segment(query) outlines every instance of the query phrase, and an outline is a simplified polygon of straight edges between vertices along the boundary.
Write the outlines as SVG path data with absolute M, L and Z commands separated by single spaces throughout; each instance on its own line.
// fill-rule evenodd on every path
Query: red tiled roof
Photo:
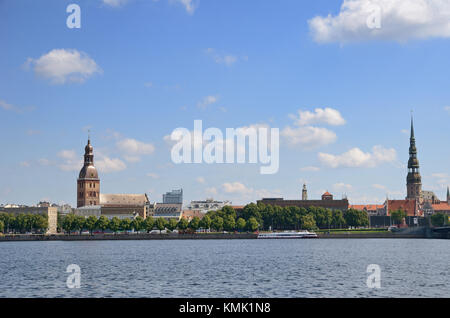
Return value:
M 184 210 L 182 214 L 182 218 L 189 219 L 193 219 L 191 218 L 197 217 L 201 219 L 203 218 L 204 214 L 197 210 Z
M 416 201 L 414 200 L 410 200 L 406 199 L 408 200 L 388 200 L 388 204 L 389 214 L 394 211 L 398 210 L 402 210 L 406 212 L 407 216 L 415 216 L 416 208 Z
M 363 210 L 372 211 L 376 211 L 378 209 L 384 208 L 384 205 L 381 205 L 370 204 L 366 205 L 351 205 L 350 208 L 353 209 L 362 211 Z
M 434 211 L 450 211 L 450 206 L 449 204 L 445 202 L 441 202 L 440 204 L 433 204 L 432 206 Z
M 323 196 L 331 196 L 331 195 L 328 191 L 324 193 Z

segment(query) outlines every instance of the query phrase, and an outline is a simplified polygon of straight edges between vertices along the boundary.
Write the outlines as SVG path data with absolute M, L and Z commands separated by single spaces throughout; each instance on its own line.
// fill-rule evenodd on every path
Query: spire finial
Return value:
M 414 132 L 413 117 L 413 110 L 411 110 L 411 138 L 414 138 Z
M 90 145 L 90 129 L 88 129 L 88 142 Z

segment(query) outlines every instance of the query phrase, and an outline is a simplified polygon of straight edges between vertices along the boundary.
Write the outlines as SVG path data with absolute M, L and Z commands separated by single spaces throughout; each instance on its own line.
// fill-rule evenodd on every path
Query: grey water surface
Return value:
M 56 241 L 40 242 L 0 242 L 0 297 L 235 297 L 446 297 L 450 297 L 450 240 L 400 239 L 318 239 L 314 240 L 213 240 L 89 241 L 67 242 Z M 369 264 L 378 264 L 381 269 L 381 289 L 368 289 L 366 282 L 369 275 L 366 271 Z M 69 264 L 77 264 L 81 270 L 81 284 L 79 289 L 68 289 L 66 282 L 69 275 L 66 271 Z

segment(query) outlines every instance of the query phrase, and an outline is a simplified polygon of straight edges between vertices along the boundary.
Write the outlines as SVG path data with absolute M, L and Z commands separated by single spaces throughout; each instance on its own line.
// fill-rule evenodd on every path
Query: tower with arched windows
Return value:
M 80 207 L 100 204 L 100 181 L 97 170 L 94 165 L 94 161 L 93 146 L 91 145 L 90 138 L 88 138 L 88 142 L 85 148 L 84 160 L 84 164 L 79 174 L 79 178 L 77 180 L 77 207 Z

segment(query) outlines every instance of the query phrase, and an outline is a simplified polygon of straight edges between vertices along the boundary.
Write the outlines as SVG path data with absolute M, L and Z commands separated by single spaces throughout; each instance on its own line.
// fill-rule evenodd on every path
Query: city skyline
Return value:
M 69 2 L 49 2 L 45 10 L 35 3 L 21 1 L 0 3 L 0 35 L 8 49 L 0 51 L 0 109 L 2 138 L 0 145 L 8 154 L 1 157 L 0 203 L 21 203 L 30 205 L 44 200 L 76 206 L 76 178 L 82 165 L 82 154 L 90 128 L 104 193 L 148 193 L 151 201 L 158 201 L 167 190 L 184 188 L 185 202 L 212 197 L 242 205 L 266 197 L 301 198 L 303 182 L 308 184 L 309 197 L 318 198 L 327 190 L 339 198 L 346 193 L 352 204 L 381 203 L 386 199 L 405 199 L 409 138 L 409 111 L 414 109 L 416 140 L 424 190 L 433 190 L 440 199 L 444 199 L 450 176 L 447 126 L 450 118 L 450 93 L 446 88 L 446 73 L 441 71 L 450 65 L 445 53 L 449 47 L 448 34 L 432 34 L 422 38 L 397 33 L 394 39 L 365 35 L 365 40 L 347 41 L 345 32 L 338 36 L 338 44 L 318 36 L 311 20 L 341 13 L 341 1 L 319 1 L 308 8 L 295 0 L 276 4 L 262 3 L 255 11 L 255 5 L 233 1 L 213 5 L 202 0 L 195 6 L 161 0 L 157 2 L 127 1 L 114 8 L 102 1 L 78 1 L 82 11 L 82 27 L 78 30 L 67 29 L 65 9 Z M 272 176 L 260 176 L 257 165 L 174 165 L 170 159 L 170 145 L 166 139 L 177 126 L 192 129 L 195 119 L 202 119 L 207 127 L 232 128 L 262 125 L 280 129 L 280 171 Z M 52 69 L 55 56 L 80 62 L 81 68 L 68 74 Z

